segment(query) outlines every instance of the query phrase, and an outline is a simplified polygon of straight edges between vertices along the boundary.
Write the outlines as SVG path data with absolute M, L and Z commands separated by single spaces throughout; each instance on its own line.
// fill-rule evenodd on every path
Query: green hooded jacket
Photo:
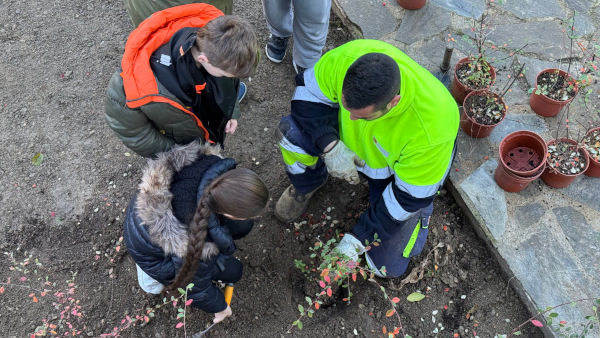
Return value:
M 205 3 L 210 4 L 221 10 L 225 15 L 232 15 L 232 8 L 233 0 L 124 0 L 124 4 L 128 14 L 134 25 L 136 27 L 144 20 L 154 13 L 165 9 L 177 6 L 194 3 Z

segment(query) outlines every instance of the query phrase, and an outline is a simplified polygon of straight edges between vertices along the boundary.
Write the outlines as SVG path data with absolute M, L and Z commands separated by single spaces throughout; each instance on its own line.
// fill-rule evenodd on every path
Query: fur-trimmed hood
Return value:
M 220 145 L 201 144 L 196 141 L 186 145 L 179 145 L 166 152 L 158 154 L 156 159 L 149 159 L 147 168 L 143 172 L 142 181 L 139 185 L 139 190 L 135 206 L 140 219 L 147 227 L 152 242 L 161 247 L 167 255 L 175 255 L 179 257 L 186 257 L 188 242 L 188 226 L 177 219 L 173 213 L 172 203 L 173 195 L 170 189 L 173 176 L 183 168 L 190 165 L 202 156 L 215 155 L 222 159 L 223 157 L 220 153 Z M 219 250 L 213 242 L 205 242 L 202 259 L 204 260 L 218 254 Z

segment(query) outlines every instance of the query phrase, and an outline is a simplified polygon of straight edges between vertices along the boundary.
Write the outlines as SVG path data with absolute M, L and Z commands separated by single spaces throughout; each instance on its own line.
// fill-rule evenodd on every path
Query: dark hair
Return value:
M 263 211 L 267 204 L 269 197 L 268 190 L 264 183 L 256 173 L 248 169 L 241 168 L 231 170 L 214 179 L 210 185 L 206 187 L 200 200 L 196 211 L 188 227 L 189 236 L 187 253 L 183 263 L 174 281 L 165 291 L 173 291 L 180 287 L 184 288 L 191 280 L 196 271 L 201 258 L 207 232 L 209 218 L 212 212 L 223 214 L 228 214 L 237 218 L 249 218 L 257 216 Z
M 349 68 L 345 76 L 343 83 L 342 92 L 346 109 L 359 109 L 367 107 L 371 105 L 375 105 L 375 111 L 383 110 L 386 106 L 400 90 L 400 72 L 397 62 L 386 54 L 378 53 L 368 53 L 358 58 Z
M 252 26 L 246 21 L 237 16 L 225 15 L 216 18 L 210 21 L 204 26 L 198 29 L 195 47 L 206 55 L 212 65 L 238 77 L 247 77 L 251 76 L 258 66 L 260 58 L 260 49 L 257 37 Z

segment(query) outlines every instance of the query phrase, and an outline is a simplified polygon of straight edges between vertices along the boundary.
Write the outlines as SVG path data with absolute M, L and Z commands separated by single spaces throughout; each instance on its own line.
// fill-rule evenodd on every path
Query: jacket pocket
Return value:
M 418 220 L 416 224 L 413 229 L 408 241 L 403 251 L 403 257 L 406 258 L 412 257 L 420 254 L 422 251 L 427 238 L 429 227 L 429 222 L 431 213 L 430 208 L 424 208 L 420 214 L 421 215 L 416 216 Z M 406 223 L 412 223 L 411 221 Z

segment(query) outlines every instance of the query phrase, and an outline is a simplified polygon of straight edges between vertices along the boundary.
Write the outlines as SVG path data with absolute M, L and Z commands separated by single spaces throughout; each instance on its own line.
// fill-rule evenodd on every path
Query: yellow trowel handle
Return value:
M 225 300 L 228 305 L 230 305 L 232 298 L 233 294 L 234 284 L 232 283 L 228 283 L 225 288 L 224 293 Z

